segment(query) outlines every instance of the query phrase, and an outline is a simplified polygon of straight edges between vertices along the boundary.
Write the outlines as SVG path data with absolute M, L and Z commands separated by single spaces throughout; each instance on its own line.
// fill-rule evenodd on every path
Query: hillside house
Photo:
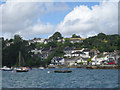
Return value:
M 72 52 L 74 48 L 72 47 L 68 47 L 64 49 L 65 55 L 63 56 L 68 57 L 72 57 Z
M 54 58 L 51 60 L 51 64 L 56 65 L 61 65 L 65 64 L 65 62 L 64 58 L 58 57 L 59 58 Z
M 85 38 L 70 38 L 70 42 L 73 43 L 82 43 L 84 39 L 85 41 Z
M 35 54 L 41 54 L 41 49 L 34 49 L 36 50 L 31 50 L 31 52 L 33 52 Z
M 40 38 L 36 38 L 32 40 L 28 40 L 29 45 L 31 45 L 33 43 L 43 43 L 44 41 L 44 39 Z
M 45 39 L 44 42 L 44 44 L 46 44 L 53 41 L 53 39 Z
M 72 59 L 65 59 L 65 64 L 69 66 L 76 65 L 77 61 L 78 60 Z
M 101 52 L 96 49 L 92 49 L 89 51 L 89 55 L 91 58 L 100 53 Z
M 43 59 L 47 59 L 47 58 L 50 54 L 52 51 L 53 50 L 49 48 L 45 48 L 41 50 L 41 58 Z
M 64 43 L 65 41 L 64 37 L 63 39 L 58 39 L 57 42 L 59 42 Z
M 11 46 L 9 45 L 14 44 L 14 42 L 9 42 L 5 44 L 7 45 L 5 46 Z
M 86 49 L 85 48 L 82 52 L 86 54 L 82 57 L 89 58 L 90 58 L 90 50 Z
M 72 52 L 72 57 L 76 57 L 80 56 L 84 57 L 86 54 L 82 52 L 78 51 L 73 53 Z

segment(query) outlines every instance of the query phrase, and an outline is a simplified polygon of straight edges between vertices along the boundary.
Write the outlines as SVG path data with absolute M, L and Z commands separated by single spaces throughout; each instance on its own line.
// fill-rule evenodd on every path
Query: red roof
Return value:
M 115 64 L 115 62 L 110 62 L 107 64 Z

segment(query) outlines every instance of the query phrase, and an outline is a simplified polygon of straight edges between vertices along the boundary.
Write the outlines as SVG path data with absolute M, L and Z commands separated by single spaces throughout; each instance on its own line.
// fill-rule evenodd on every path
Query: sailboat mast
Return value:
M 20 66 L 20 61 L 21 57 L 20 59 L 21 55 L 20 57 L 20 50 L 19 53 L 19 68 Z

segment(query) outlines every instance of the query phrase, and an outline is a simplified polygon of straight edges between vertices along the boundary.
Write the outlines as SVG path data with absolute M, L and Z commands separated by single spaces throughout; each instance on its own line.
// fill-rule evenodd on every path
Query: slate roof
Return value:
M 74 54 L 86 54 L 82 52 L 73 52 L 75 53 L 71 53 Z
M 58 58 L 55 60 L 59 61 L 63 59 L 64 58 Z
M 67 47 L 69 48 L 65 48 L 65 51 L 73 50 L 73 47 Z
M 83 50 L 83 52 L 90 52 L 90 50 Z
M 81 58 L 85 61 L 86 61 L 90 58 Z
M 41 50 L 43 51 L 49 51 L 49 48 L 45 48 L 43 49 Z

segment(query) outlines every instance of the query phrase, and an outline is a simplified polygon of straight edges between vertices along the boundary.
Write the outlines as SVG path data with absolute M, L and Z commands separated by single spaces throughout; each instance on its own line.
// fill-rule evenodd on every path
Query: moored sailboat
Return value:
M 25 67 L 21 67 L 17 69 L 16 68 L 16 72 L 28 72 L 29 70 Z
M 19 68 L 16 69 L 16 72 L 28 72 L 29 71 L 27 67 L 21 67 L 21 54 L 19 50 Z

